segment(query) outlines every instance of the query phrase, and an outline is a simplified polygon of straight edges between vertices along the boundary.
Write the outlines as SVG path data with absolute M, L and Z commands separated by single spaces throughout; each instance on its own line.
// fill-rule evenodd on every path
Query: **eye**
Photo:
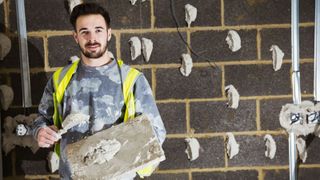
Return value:
M 97 28 L 96 33 L 102 32 L 102 29 L 98 29 Z
M 80 33 L 81 35 L 85 35 L 89 33 L 88 31 L 81 31 Z

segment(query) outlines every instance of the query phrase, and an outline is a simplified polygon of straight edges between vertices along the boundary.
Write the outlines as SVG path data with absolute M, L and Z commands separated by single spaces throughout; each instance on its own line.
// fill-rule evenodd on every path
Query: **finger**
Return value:
M 56 136 L 53 134 L 57 134 L 51 130 L 49 129 L 51 128 L 41 128 L 41 129 L 38 134 L 38 141 L 49 141 L 47 140 L 55 142 L 58 141 L 58 137 L 57 139 Z
M 58 128 L 54 125 L 48 127 L 55 132 L 58 132 Z
M 58 141 L 59 140 L 59 136 L 58 135 L 55 131 L 50 128 L 46 128 L 45 130 L 45 134 L 47 134 L 44 136 L 53 141 Z

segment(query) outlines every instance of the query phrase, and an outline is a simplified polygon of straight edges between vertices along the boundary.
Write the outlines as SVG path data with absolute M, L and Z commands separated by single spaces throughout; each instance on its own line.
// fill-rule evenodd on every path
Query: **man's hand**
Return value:
M 52 146 L 53 144 L 59 140 L 57 132 L 57 127 L 55 126 L 48 126 L 50 127 L 46 127 L 40 128 L 40 129 L 37 136 L 38 145 L 39 147 L 43 147 L 47 148 Z

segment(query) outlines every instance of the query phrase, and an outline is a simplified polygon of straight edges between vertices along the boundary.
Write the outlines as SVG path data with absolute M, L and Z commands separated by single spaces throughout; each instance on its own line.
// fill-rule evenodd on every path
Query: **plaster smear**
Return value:
M 0 34 L 0 60 L 4 60 L 4 57 L 10 52 L 11 48 L 11 41 L 5 34 L 1 33 Z
M 241 39 L 239 35 L 236 31 L 232 30 L 231 29 L 228 33 L 227 38 L 226 36 L 226 41 L 228 45 L 230 50 L 233 52 L 234 52 L 238 51 L 241 47 Z
M 87 123 L 89 123 L 90 116 L 85 114 L 78 113 L 74 113 L 67 116 L 62 123 L 62 129 L 59 130 L 57 134 L 58 134 L 59 137 L 57 138 L 61 138 L 61 135 L 65 133 L 70 129 L 75 126 Z
M 78 5 L 83 3 L 83 1 L 81 0 L 68 0 L 69 8 L 69 13 L 71 14 L 72 11 L 74 7 Z
M 192 70 L 193 64 L 191 56 L 188 54 L 182 54 L 182 64 L 180 68 L 180 71 L 182 75 L 187 77 L 188 76 L 189 76 Z
M 307 158 L 306 143 L 304 139 L 300 137 L 298 139 L 297 137 L 296 143 L 299 156 L 299 157 L 302 161 L 304 164 Z
M 139 56 L 141 55 L 141 42 L 139 38 L 135 36 L 133 37 L 131 37 L 129 41 L 130 48 L 131 54 L 131 59 L 134 60 Z
M 227 154 L 229 158 L 230 159 L 231 159 L 236 155 L 239 153 L 239 146 L 240 146 L 236 141 L 234 136 L 231 132 L 227 132 L 229 133 L 226 133 L 227 137 L 226 146 Z
M 237 109 L 239 105 L 239 100 L 240 96 L 238 92 L 234 86 L 233 85 L 229 85 L 225 87 L 225 91 L 227 94 L 228 102 L 227 104 L 229 108 Z
M 59 157 L 56 152 L 51 151 L 48 156 L 48 162 L 49 168 L 51 172 L 52 173 L 53 173 L 59 169 Z
M 300 105 L 290 104 L 286 104 L 286 105 L 282 107 L 279 118 L 280 124 L 283 128 L 285 128 L 288 132 L 292 131 L 293 132 L 298 136 L 302 135 L 305 136 L 309 134 L 314 133 L 316 136 L 320 130 L 316 123 L 308 123 L 307 120 L 307 116 L 310 112 L 319 111 L 320 111 L 320 105 L 318 105 L 314 106 L 314 103 L 310 101 L 302 101 Z M 300 113 L 301 115 L 301 121 L 298 123 L 292 124 L 291 121 L 290 116 L 291 118 L 292 113 Z
M 142 38 L 142 51 L 144 58 L 146 62 L 149 62 L 151 54 L 153 50 L 153 42 L 151 40 L 146 38 Z
M 4 85 L 0 85 L 0 101 L 2 109 L 6 111 L 6 109 L 7 111 L 10 105 L 11 105 L 14 98 L 14 94 L 13 90 L 10 86 Z
M 188 27 L 190 27 L 192 22 L 194 22 L 197 16 L 197 8 L 196 8 L 193 6 L 189 4 L 186 4 L 185 7 L 185 20 L 187 23 Z
M 187 147 L 185 151 L 185 152 L 187 155 L 189 160 L 191 161 L 195 160 L 199 157 L 199 153 L 200 145 L 197 139 L 195 138 L 186 138 L 185 141 L 187 145 Z
M 129 0 L 132 5 L 136 5 L 135 4 L 137 0 Z
M 270 49 L 271 52 L 272 50 L 272 54 L 273 66 L 274 71 L 278 71 L 281 68 L 283 60 L 284 54 L 282 50 L 276 45 L 272 45 Z
M 93 147 L 89 147 L 88 151 L 84 157 L 83 158 L 84 163 L 89 166 L 93 164 L 101 164 L 106 162 L 112 159 L 116 153 L 120 150 L 121 146 L 121 143 L 115 139 L 111 139 L 113 140 L 101 140 L 97 145 Z
M 265 152 L 265 156 L 271 158 L 269 159 L 273 159 L 275 155 L 276 151 L 276 143 L 273 138 L 270 134 L 268 134 L 264 136 L 265 145 L 266 147 Z

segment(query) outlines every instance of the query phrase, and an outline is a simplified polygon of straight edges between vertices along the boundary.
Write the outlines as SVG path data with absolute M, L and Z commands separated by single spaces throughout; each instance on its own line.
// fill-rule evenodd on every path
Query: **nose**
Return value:
M 96 37 L 95 33 L 90 32 L 88 35 L 88 40 L 91 42 L 95 42 L 96 41 Z

